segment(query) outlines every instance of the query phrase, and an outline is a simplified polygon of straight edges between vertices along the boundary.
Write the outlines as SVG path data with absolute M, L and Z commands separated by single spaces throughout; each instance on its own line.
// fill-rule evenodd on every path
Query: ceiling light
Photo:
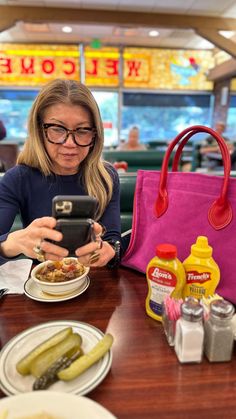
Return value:
M 63 32 L 66 33 L 71 33 L 72 32 L 72 28 L 69 26 L 64 26 L 62 29 Z
M 199 49 L 212 49 L 216 46 L 215 45 L 205 39 L 203 39 L 198 42 L 196 43 L 195 41 L 195 47 Z
M 155 30 L 151 30 L 149 33 L 150 38 L 151 37 L 155 37 L 159 36 L 159 32 Z
M 234 31 L 219 31 L 219 34 L 226 38 L 228 38 L 228 39 L 232 37 L 235 33 Z

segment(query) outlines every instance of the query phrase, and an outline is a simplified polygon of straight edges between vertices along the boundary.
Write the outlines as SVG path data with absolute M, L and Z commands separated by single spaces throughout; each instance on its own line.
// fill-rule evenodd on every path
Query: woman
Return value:
M 68 250 L 60 247 L 61 233 L 55 230 L 56 220 L 51 216 L 52 200 L 55 195 L 89 195 L 95 197 L 98 201 L 99 205 L 94 226 L 96 240 L 76 250 L 76 255 L 82 263 L 97 266 L 103 266 L 110 263 L 111 267 L 116 265 L 119 259 L 120 241 L 120 211 L 119 180 L 117 172 L 109 165 L 101 161 L 101 155 L 103 147 L 103 127 L 98 106 L 93 96 L 87 87 L 75 81 L 57 79 L 44 86 L 38 95 L 33 105 L 29 116 L 28 129 L 29 134 L 24 147 L 18 158 L 17 165 L 6 173 L 0 183 L 0 252 L 1 264 L 10 258 L 16 257 L 21 254 L 31 258 L 36 258 L 41 261 L 47 259 L 58 260 L 68 255 Z M 9 233 L 15 217 L 20 212 L 24 229 Z M 106 232 L 101 240 L 104 225 Z M 53 245 L 49 240 L 57 241 Z

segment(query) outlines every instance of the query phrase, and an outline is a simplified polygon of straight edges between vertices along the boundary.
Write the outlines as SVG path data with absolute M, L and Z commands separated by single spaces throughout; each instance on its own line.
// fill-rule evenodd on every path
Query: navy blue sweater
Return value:
M 0 242 L 6 240 L 15 218 L 16 214 L 20 213 L 21 219 L 24 227 L 28 226 L 34 219 L 46 216 L 51 216 L 52 212 L 52 198 L 57 195 L 87 195 L 82 182 L 80 174 L 70 175 L 65 176 L 57 175 L 44 176 L 39 170 L 23 165 L 18 165 L 7 171 L 0 182 Z M 99 221 L 106 227 L 107 231 L 104 237 L 105 240 L 113 239 L 120 240 L 120 195 L 119 178 L 116 169 L 108 167 L 113 179 L 113 193 L 112 198 Z M 8 260 L 0 256 L 0 264 Z

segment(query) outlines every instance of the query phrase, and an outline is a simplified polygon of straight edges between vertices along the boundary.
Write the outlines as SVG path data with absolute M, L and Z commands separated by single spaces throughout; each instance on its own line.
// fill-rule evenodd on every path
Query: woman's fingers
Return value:
M 102 235 L 103 233 L 103 228 L 104 230 L 103 225 L 102 227 L 99 223 L 95 222 L 94 223 L 93 227 L 95 235 Z
M 39 219 L 36 219 L 24 230 L 27 231 L 28 236 L 31 240 L 35 240 L 36 237 L 39 241 L 46 239 L 51 240 L 58 242 L 62 240 L 62 233 L 54 229 L 55 225 L 56 225 L 56 221 L 54 218 L 50 217 L 43 217 Z
M 105 266 L 114 256 L 114 250 L 107 241 L 103 241 L 103 246 L 100 248 L 96 248 L 88 253 L 86 252 L 87 253 L 82 252 L 82 249 L 86 247 L 88 248 L 89 245 L 82 247 L 76 251 L 76 255 L 81 263 L 87 266 L 98 267 Z
M 62 240 L 62 233 L 52 229 L 45 227 L 41 227 L 43 228 L 40 228 L 38 233 L 41 240 L 46 240 L 46 239 L 54 241 L 59 242 Z
M 81 257 L 85 256 L 94 252 L 100 248 L 100 243 L 99 245 L 97 241 L 93 241 L 88 244 L 81 247 L 77 249 L 76 250 L 75 254 L 77 255 L 75 256 Z
M 52 217 L 45 216 L 45 217 L 38 218 L 33 221 L 30 225 L 31 226 L 43 227 L 54 228 L 56 225 L 56 219 Z
M 48 242 L 50 241 L 44 240 L 43 240 L 40 245 L 40 247 L 47 255 L 47 259 L 49 259 L 48 255 L 53 255 L 61 259 L 68 256 L 68 250 L 55 244 Z
M 102 236 L 103 232 L 103 228 L 99 223 L 95 222 L 94 222 L 93 226 L 94 234 L 94 240 L 87 244 L 83 246 L 82 246 L 76 250 L 76 256 L 81 257 L 85 256 L 92 253 L 99 249 L 101 249 L 103 244 L 101 236 Z
M 53 260 L 57 260 L 67 256 L 69 251 L 60 247 L 59 244 L 62 238 L 62 233 L 54 229 L 56 224 L 56 220 L 52 217 L 43 217 L 34 220 L 27 228 L 22 230 L 21 243 L 22 248 L 23 246 L 24 254 L 33 258 L 36 258 L 39 252 L 45 253 L 44 258 L 49 259 L 53 254 Z M 52 243 L 50 241 L 58 242 L 58 245 Z

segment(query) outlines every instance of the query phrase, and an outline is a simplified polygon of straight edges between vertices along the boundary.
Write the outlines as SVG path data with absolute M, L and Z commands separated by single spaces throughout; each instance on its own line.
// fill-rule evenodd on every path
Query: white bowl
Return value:
M 69 280 L 62 282 L 51 282 L 39 280 L 39 279 L 35 277 L 39 270 L 40 270 L 45 266 L 53 262 L 49 260 L 39 264 L 32 270 L 31 275 L 32 278 L 39 288 L 44 292 L 53 295 L 63 295 L 72 293 L 76 290 L 82 286 L 88 273 L 90 269 L 89 267 L 85 267 L 85 272 L 80 276 L 74 279 Z M 64 258 L 64 260 L 70 259 L 75 260 L 77 260 L 77 258 L 70 257 L 68 258 Z

